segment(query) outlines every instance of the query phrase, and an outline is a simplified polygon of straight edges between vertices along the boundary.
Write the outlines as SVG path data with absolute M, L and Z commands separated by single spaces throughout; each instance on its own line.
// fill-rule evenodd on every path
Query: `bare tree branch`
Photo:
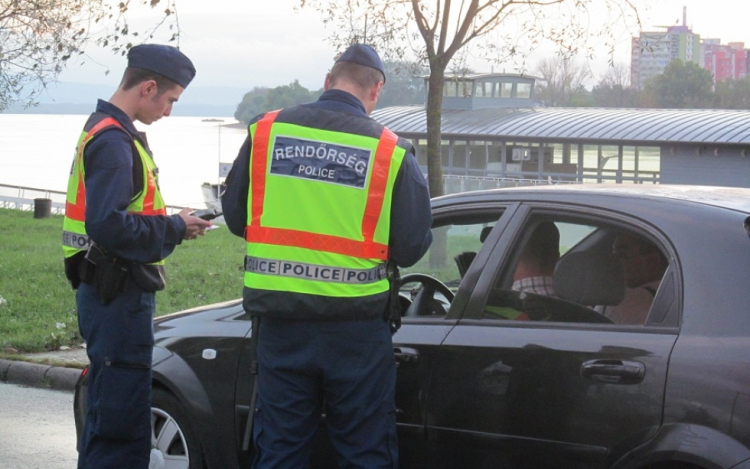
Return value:
M 86 46 L 94 44 L 110 49 L 115 53 L 124 54 L 133 44 L 150 39 L 158 28 L 168 27 L 173 30 L 170 41 L 177 41 L 179 37 L 179 25 L 176 13 L 175 0 L 126 0 L 116 4 L 106 0 L 0 0 L 0 112 L 14 102 L 20 101 L 28 106 L 34 104 L 34 98 L 56 79 L 72 58 L 85 57 Z M 157 14 L 156 25 L 144 33 L 131 30 L 127 16 L 132 7 L 155 8 L 160 4 L 164 7 L 163 13 Z

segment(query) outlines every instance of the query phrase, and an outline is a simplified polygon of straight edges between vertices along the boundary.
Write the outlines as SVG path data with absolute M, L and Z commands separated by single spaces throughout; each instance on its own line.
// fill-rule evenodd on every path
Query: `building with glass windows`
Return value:
M 600 108 L 546 108 L 534 106 L 534 77 L 509 74 L 483 74 L 446 79 L 442 116 L 442 160 L 446 193 L 483 188 L 542 183 L 592 183 L 603 182 L 649 184 L 693 184 L 750 187 L 750 111 L 734 110 L 688 110 Z M 426 112 L 424 106 L 396 106 L 376 110 L 371 116 L 402 137 L 411 140 L 417 149 L 419 162 L 426 174 Z

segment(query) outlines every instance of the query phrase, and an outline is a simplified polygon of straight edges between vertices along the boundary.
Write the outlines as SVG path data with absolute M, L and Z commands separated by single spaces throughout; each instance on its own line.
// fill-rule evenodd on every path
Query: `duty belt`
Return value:
M 84 250 L 88 250 L 91 243 L 90 238 L 86 235 L 81 234 L 68 231 L 63 231 L 63 245 L 69 247 L 76 249 Z
M 386 264 L 384 263 L 370 269 L 350 269 L 319 265 L 246 256 L 245 261 L 245 271 L 259 274 L 280 276 L 319 281 L 353 284 L 367 284 L 377 282 L 387 277 Z

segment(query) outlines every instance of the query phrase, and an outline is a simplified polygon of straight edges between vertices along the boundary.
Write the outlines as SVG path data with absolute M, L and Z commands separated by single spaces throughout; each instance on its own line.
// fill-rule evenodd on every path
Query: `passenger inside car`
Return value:
M 613 252 L 621 261 L 623 267 L 625 282 L 627 288 L 623 300 L 618 305 L 601 309 L 603 314 L 618 324 L 641 325 L 645 323 L 647 317 L 660 283 L 668 266 L 668 261 L 661 251 L 652 243 L 641 237 L 625 233 L 619 233 L 613 244 Z

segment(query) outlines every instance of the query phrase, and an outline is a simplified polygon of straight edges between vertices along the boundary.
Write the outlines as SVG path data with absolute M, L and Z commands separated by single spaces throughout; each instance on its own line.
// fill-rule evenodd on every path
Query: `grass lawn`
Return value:
M 82 341 L 78 332 L 75 304 L 75 294 L 64 274 L 61 242 L 63 217 L 57 214 L 45 219 L 33 219 L 33 212 L 5 209 L 0 209 L 0 320 L 0 353 L 9 347 L 24 352 L 37 352 L 56 349 L 63 345 L 80 345 Z M 223 226 L 194 241 L 186 242 L 179 246 L 167 260 L 167 289 L 156 294 L 157 316 L 193 307 L 241 297 L 243 277 L 244 241 L 233 235 Z

